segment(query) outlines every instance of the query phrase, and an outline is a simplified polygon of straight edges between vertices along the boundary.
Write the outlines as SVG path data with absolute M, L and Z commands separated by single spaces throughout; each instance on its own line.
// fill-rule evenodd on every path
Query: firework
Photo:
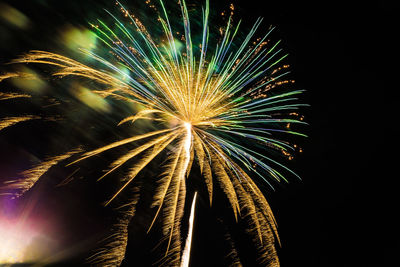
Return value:
M 271 266 L 279 265 L 275 244 L 278 237 L 275 221 L 269 206 L 257 183 L 261 182 L 271 185 L 273 180 L 279 182 L 286 179 L 279 169 L 297 175 L 270 156 L 267 152 L 273 150 L 291 158 L 295 147 L 280 138 L 285 134 L 304 135 L 290 129 L 293 124 L 305 124 L 302 120 L 288 114 L 304 105 L 297 102 L 301 90 L 273 93 L 273 88 L 293 81 L 283 79 L 289 73 L 287 65 L 281 65 L 286 56 L 279 47 L 279 42 L 271 44 L 268 38 L 273 28 L 261 37 L 255 38 L 262 21 L 258 19 L 246 37 L 240 43 L 236 43 L 240 23 L 234 27 L 231 16 L 222 31 L 220 41 L 214 45 L 210 40 L 209 5 L 208 0 L 202 13 L 202 30 L 199 44 L 194 42 L 188 9 L 184 0 L 178 4 L 181 10 L 184 34 L 178 36 L 171 24 L 164 4 L 161 0 L 158 19 L 163 31 L 162 37 L 156 37 L 133 15 L 121 4 L 117 2 L 129 23 L 123 23 L 110 13 L 116 23 L 111 27 L 99 20 L 92 26 L 98 37 L 115 57 L 117 63 L 89 50 L 81 50 L 101 65 L 103 69 L 94 68 L 58 54 L 42 51 L 31 51 L 12 63 L 38 63 L 52 66 L 55 70 L 53 75 L 59 77 L 78 77 L 90 80 L 100 86 L 90 92 L 104 99 L 109 98 L 136 104 L 141 109 L 137 113 L 122 119 L 118 125 L 144 120 L 152 121 L 157 129 L 129 137 L 86 152 L 76 149 L 61 155 L 53 157 L 24 173 L 26 178 L 6 184 L 2 190 L 12 190 L 18 196 L 30 189 L 40 177 L 52 167 L 76 154 L 82 153 L 67 165 L 72 165 L 112 149 L 134 143 L 140 144 L 110 163 L 107 171 L 100 180 L 124 165 L 129 165 L 130 169 L 122 185 L 107 201 L 107 206 L 124 191 L 147 165 L 160 155 L 165 156 L 164 171 L 161 175 L 152 206 L 158 207 L 149 231 L 161 213 L 166 244 L 165 262 L 173 266 L 189 260 L 182 252 L 181 225 L 187 196 L 186 183 L 190 183 L 190 174 L 193 163 L 198 166 L 206 184 L 210 205 L 212 204 L 214 187 L 217 183 L 226 195 L 236 219 L 246 220 L 259 250 L 261 263 Z M 94 263 L 119 265 L 124 257 L 127 240 L 128 224 L 135 211 L 136 197 L 130 204 L 129 210 L 115 227 L 116 232 L 106 248 L 97 252 L 91 259 Z M 32 115 L 5 118 L 0 121 L 0 129 L 25 121 L 39 118 Z M 30 98 L 25 94 L 1 93 L 0 100 L 15 98 Z M 0 80 L 24 76 L 17 73 L 6 73 Z M 178 45 L 178 37 L 183 43 L 183 48 Z

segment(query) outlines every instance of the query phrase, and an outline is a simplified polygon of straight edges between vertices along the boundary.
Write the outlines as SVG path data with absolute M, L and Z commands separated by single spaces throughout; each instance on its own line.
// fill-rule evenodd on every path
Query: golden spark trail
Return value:
M 13 194 L 17 197 L 22 195 L 33 187 L 39 179 L 41 177 L 52 167 L 67 159 L 76 154 L 82 151 L 82 150 L 78 148 L 64 154 L 53 157 L 39 164 L 33 168 L 25 171 L 21 173 L 22 177 L 21 179 L 7 181 L 6 183 L 7 185 L 3 187 L 0 187 L 0 189 L 6 189 L 11 190 L 9 189 L 18 190 Z
M 25 94 L 9 93 L 4 93 L 0 92 L 0 100 L 5 100 L 17 98 L 29 98 L 32 96 L 30 95 Z
M 6 128 L 14 125 L 18 123 L 27 121 L 35 119 L 40 119 L 40 117 L 31 115 L 26 115 L 28 116 L 14 117 L 10 117 L 4 118 L 0 120 L 0 130 L 2 130 Z

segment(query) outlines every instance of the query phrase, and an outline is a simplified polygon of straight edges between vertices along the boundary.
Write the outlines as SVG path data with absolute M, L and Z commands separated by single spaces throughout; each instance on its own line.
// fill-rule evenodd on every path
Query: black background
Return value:
M 399 247 L 398 224 L 394 181 L 398 176 L 394 170 L 397 160 L 396 100 L 393 95 L 396 87 L 389 87 L 388 81 L 395 76 L 390 75 L 391 48 L 389 38 L 395 33 L 390 31 L 393 8 L 382 1 L 376 4 L 337 2 L 305 2 L 237 0 L 238 13 L 245 19 L 253 19 L 259 16 L 264 17 L 266 22 L 277 26 L 285 50 L 289 53 L 292 72 L 297 87 L 307 90 L 303 100 L 312 106 L 304 110 L 306 121 L 311 125 L 305 130 L 309 137 L 302 142 L 304 152 L 298 156 L 293 166 L 303 180 L 299 182 L 292 178 L 290 183 L 267 195 L 278 222 L 282 246 L 279 251 L 282 266 L 394 266 Z M 48 1 L 48 9 L 36 9 L 33 1 L 7 1 L 33 19 L 39 29 L 45 22 L 60 23 L 66 20 L 84 22 L 87 11 L 99 6 L 101 1 Z M 38 40 L 33 42 L 25 36 L 17 36 L 25 33 L 15 31 L 13 48 L 2 42 L 1 60 L 5 62 L 19 53 L 32 48 L 46 49 L 45 37 L 37 36 Z M 215 254 L 195 255 L 192 260 L 192 266 L 204 266 Z M 52 25 L 46 24 L 44 36 L 52 33 Z M 128 257 L 128 266 L 135 266 L 132 259 Z M 212 236 L 212 230 L 206 233 Z M 0 155 L 5 156 L 4 149 Z

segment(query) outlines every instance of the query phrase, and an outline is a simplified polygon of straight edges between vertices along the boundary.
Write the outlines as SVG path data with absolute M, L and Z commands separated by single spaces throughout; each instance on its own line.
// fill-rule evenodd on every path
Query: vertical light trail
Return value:
M 184 122 L 184 125 L 186 129 L 186 135 L 184 145 L 185 156 L 184 167 L 182 170 L 182 179 L 186 178 L 185 177 L 185 174 L 187 170 L 190 160 L 190 150 L 192 138 L 192 134 L 191 129 L 192 131 L 192 127 L 191 123 L 187 122 Z
M 197 196 L 197 192 L 195 192 L 192 203 L 190 216 L 189 219 L 189 224 L 188 235 L 186 240 L 185 247 L 183 252 L 182 257 L 181 267 L 188 267 L 189 265 L 190 254 L 192 241 L 193 228 L 195 209 L 196 200 Z
M 181 267 L 189 267 L 190 252 L 192 236 L 193 226 L 194 214 L 194 210 L 197 193 L 196 191 L 194 197 L 192 204 L 191 211 L 191 213 L 189 218 L 189 222 L 188 235 L 186 241 L 184 250 L 182 254 Z M 186 135 L 185 140 L 183 145 L 184 147 L 185 156 L 184 167 L 183 167 L 181 175 L 181 179 L 185 179 L 185 175 L 190 162 L 190 149 L 191 145 L 192 137 L 191 129 L 192 127 L 191 123 L 187 122 L 184 122 L 184 126 L 186 129 Z

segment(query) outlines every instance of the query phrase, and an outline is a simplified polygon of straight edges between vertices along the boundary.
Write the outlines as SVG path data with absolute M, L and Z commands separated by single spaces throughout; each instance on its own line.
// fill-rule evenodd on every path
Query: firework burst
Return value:
M 152 205 L 157 210 L 149 230 L 161 214 L 166 245 L 165 257 L 161 260 L 163 264 L 178 265 L 188 259 L 181 259 L 187 253 L 182 253 L 181 226 L 187 196 L 186 183 L 190 182 L 191 165 L 199 167 L 208 192 L 208 200 L 212 205 L 214 187 L 218 184 L 226 196 L 236 220 L 242 219 L 249 222 L 249 228 L 259 249 L 260 263 L 270 266 L 279 266 L 275 245 L 278 236 L 274 217 L 264 195 L 250 176 L 259 181 L 271 185 L 271 181 L 286 180 L 281 170 L 295 174 L 286 167 L 269 156 L 268 151 L 274 150 L 291 157 L 294 147 L 281 139 L 282 134 L 304 135 L 289 129 L 292 124 L 305 124 L 302 120 L 288 114 L 300 107 L 297 96 L 302 90 L 271 93 L 272 88 L 292 81 L 283 79 L 289 72 L 281 62 L 286 56 L 279 47 L 279 42 L 271 44 L 268 38 L 273 28 L 260 38 L 254 37 L 262 22 L 259 18 L 241 44 L 236 43 L 240 23 L 234 26 L 230 17 L 218 43 L 214 44 L 210 41 L 209 6 L 208 0 L 202 12 L 202 30 L 199 44 L 193 41 L 189 14 L 185 1 L 180 1 L 179 6 L 182 14 L 183 34 L 180 38 L 184 47 L 179 47 L 176 31 L 171 25 L 164 2 L 160 1 L 158 20 L 163 31 L 162 38 L 152 36 L 145 26 L 121 4 L 117 3 L 129 22 L 123 23 L 110 13 L 116 23 L 111 27 L 99 20 L 91 26 L 99 38 L 119 62 L 114 63 L 101 55 L 87 50 L 81 50 L 106 69 L 93 68 L 62 55 L 43 51 L 32 51 L 17 59 L 13 63 L 32 63 L 50 65 L 55 69 L 53 75 L 59 77 L 79 77 L 90 80 L 99 85 L 90 92 L 104 99 L 111 98 L 135 104 L 140 109 L 137 113 L 122 119 L 118 125 L 144 120 L 152 121 L 157 129 L 130 136 L 90 151 L 83 151 L 79 148 L 50 158 L 34 168 L 23 173 L 23 179 L 8 182 L 2 189 L 19 196 L 32 188 L 38 179 L 52 167 L 73 157 L 67 165 L 72 165 L 112 149 L 134 143 L 140 144 L 112 161 L 100 181 L 123 166 L 129 165 L 130 169 L 122 185 L 107 201 L 107 206 L 126 189 L 143 169 L 159 155 L 165 156 L 164 170 L 160 177 Z M 128 232 L 128 224 L 134 214 L 137 197 L 128 205 L 129 209 L 115 227 L 115 233 L 105 248 L 98 251 L 90 260 L 95 263 L 109 265 L 120 265 L 124 257 Z M 0 120 L 0 130 L 25 121 L 42 118 L 32 115 L 8 117 Z M 0 93 L 0 100 L 19 98 L 31 98 L 28 94 Z M 6 73 L 0 79 L 25 78 L 25 73 Z M 128 70 L 129 74 L 121 70 L 121 66 Z

